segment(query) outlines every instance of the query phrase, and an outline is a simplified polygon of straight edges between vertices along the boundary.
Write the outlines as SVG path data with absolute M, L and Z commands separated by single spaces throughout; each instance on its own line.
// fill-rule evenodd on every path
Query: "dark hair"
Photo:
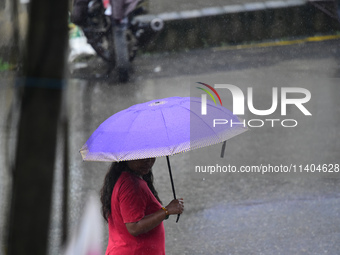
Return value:
M 112 163 L 104 179 L 103 188 L 102 186 L 101 193 L 102 213 L 105 220 L 108 222 L 108 219 L 111 213 L 111 198 L 114 186 L 116 183 L 122 172 L 126 171 L 131 172 L 132 170 L 127 166 L 127 162 L 126 161 L 122 161 L 120 162 L 116 162 Z M 149 188 L 158 201 L 162 204 L 161 200 L 159 199 L 158 194 L 153 184 L 153 176 L 152 171 L 148 171 L 150 172 L 142 177 L 146 181 Z

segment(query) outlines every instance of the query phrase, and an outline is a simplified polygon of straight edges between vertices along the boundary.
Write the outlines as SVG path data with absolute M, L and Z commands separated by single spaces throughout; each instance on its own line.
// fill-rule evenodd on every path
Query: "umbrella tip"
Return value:
M 226 143 L 226 141 L 224 141 L 222 145 L 221 152 L 221 158 L 224 158 Z

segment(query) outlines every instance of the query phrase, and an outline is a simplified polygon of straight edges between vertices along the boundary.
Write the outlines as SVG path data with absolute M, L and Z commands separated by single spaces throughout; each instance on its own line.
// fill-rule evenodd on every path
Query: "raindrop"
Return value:
M 154 72 L 158 73 L 159 72 L 161 71 L 161 67 L 160 66 L 156 66 L 158 67 L 154 68 Z

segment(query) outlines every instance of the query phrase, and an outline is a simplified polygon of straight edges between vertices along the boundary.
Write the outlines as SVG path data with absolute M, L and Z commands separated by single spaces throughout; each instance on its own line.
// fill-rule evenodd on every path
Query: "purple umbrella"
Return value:
M 207 115 L 202 115 L 201 111 L 202 105 L 200 98 L 182 97 L 163 98 L 132 106 L 113 115 L 103 122 L 94 132 L 81 149 L 80 152 L 84 161 L 105 161 L 114 162 L 166 156 L 168 164 L 170 177 L 175 200 L 176 198 L 168 156 L 187 151 L 223 142 L 247 130 L 246 126 L 241 124 L 240 119 L 234 115 L 227 109 L 221 106 L 216 105 L 211 101 L 207 100 Z

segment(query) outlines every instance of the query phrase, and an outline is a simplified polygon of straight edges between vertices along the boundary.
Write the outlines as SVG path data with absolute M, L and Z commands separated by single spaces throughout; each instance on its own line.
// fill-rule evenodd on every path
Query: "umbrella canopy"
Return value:
M 132 106 L 111 116 L 98 127 L 80 150 L 83 160 L 88 161 L 104 161 L 115 162 L 140 159 L 166 156 L 174 199 L 176 199 L 176 195 L 168 156 L 187 151 L 223 142 L 247 130 L 244 124 L 226 108 L 217 105 L 210 101 L 206 101 L 206 114 L 201 114 L 202 103 L 200 98 L 180 97 L 172 97 L 152 101 Z M 179 219 L 179 214 L 176 221 L 176 223 Z
M 170 97 L 156 100 L 132 106 L 111 116 L 98 127 L 80 150 L 83 160 L 88 161 L 107 161 L 111 162 L 133 160 L 146 158 L 168 156 L 187 151 L 223 142 L 247 130 L 241 123 L 240 119 L 227 109 L 221 106 L 216 105 L 211 101 L 207 100 L 207 115 L 201 115 L 201 99 L 189 97 Z M 223 119 L 223 124 L 213 124 L 216 119 Z

